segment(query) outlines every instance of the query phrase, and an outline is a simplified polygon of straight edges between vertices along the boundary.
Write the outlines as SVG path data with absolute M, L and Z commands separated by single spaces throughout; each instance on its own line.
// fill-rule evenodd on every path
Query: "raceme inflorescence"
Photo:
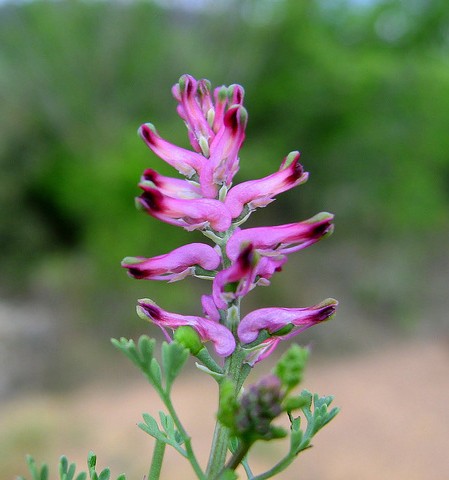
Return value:
M 128 269 L 129 275 L 137 279 L 177 281 L 189 276 L 212 279 L 211 293 L 201 298 L 203 314 L 199 316 L 187 316 L 165 311 L 151 300 L 143 299 L 138 302 L 138 315 L 159 326 L 170 341 L 169 331 L 175 331 L 178 327 L 188 325 L 195 330 L 203 342 L 211 341 L 218 356 L 229 357 L 237 348 L 246 351 L 252 365 L 270 354 L 281 340 L 287 339 L 316 324 L 328 319 L 334 314 L 337 304 L 333 298 L 307 308 L 289 308 L 275 307 L 256 310 L 240 319 L 239 305 L 242 298 L 258 285 L 268 285 L 272 276 L 286 263 L 289 254 L 307 247 L 333 232 L 333 214 L 321 213 L 305 221 L 281 225 L 242 229 L 241 225 L 247 221 L 252 212 L 271 203 L 278 194 L 303 183 L 309 178 L 299 161 L 300 153 L 291 151 L 282 162 L 278 171 L 266 177 L 233 185 L 233 179 L 239 168 L 239 151 L 244 140 L 248 115 L 243 105 L 244 92 L 242 86 L 219 87 L 212 91 L 209 82 L 184 75 L 173 88 L 173 94 L 178 103 L 177 111 L 186 124 L 193 151 L 171 144 L 160 136 L 154 126 L 148 122 L 140 127 L 139 134 L 154 153 L 181 173 L 184 179 L 163 176 L 151 169 L 144 170 L 139 186 L 143 192 L 136 200 L 137 206 L 161 221 L 184 228 L 189 231 L 198 230 L 214 242 L 215 246 L 204 243 L 192 243 L 152 258 L 126 257 L 121 265 Z
M 314 244 L 333 232 L 333 215 L 324 211 L 302 222 L 252 228 L 241 228 L 253 212 L 271 203 L 277 195 L 306 182 L 309 176 L 299 162 L 300 154 L 296 151 L 289 153 L 282 161 L 277 171 L 263 178 L 232 184 L 239 167 L 239 152 L 244 140 L 248 116 L 243 104 L 245 90 L 239 85 L 223 86 L 212 89 L 209 81 L 184 74 L 172 90 L 179 116 L 185 121 L 192 150 L 173 145 L 160 136 L 153 124 L 147 123 L 139 127 L 139 135 L 154 153 L 180 173 L 184 178 L 167 177 L 150 168 L 143 172 L 139 185 L 143 193 L 135 200 L 138 207 L 155 218 L 190 231 L 197 230 L 214 243 L 191 243 L 152 258 L 128 257 L 121 262 L 132 278 L 173 282 L 192 276 L 212 281 L 210 292 L 201 297 L 202 313 L 197 316 L 179 314 L 164 309 L 149 299 L 138 300 L 137 315 L 159 327 L 170 344 L 173 338 L 201 361 L 199 367 L 213 376 L 220 385 L 218 421 L 205 479 L 212 478 L 234 470 L 245 458 L 251 445 L 258 439 L 267 439 L 284 436 L 285 432 L 270 424 L 273 419 L 289 409 L 310 408 L 310 397 L 292 399 L 289 395 L 291 388 L 298 383 L 307 356 L 303 350 L 293 349 L 288 357 L 291 367 L 282 369 L 242 394 L 242 385 L 250 369 L 271 354 L 281 341 L 289 339 L 308 328 L 331 318 L 335 312 L 338 302 L 331 297 L 314 306 L 294 308 L 274 307 L 256 309 L 241 318 L 240 302 L 255 286 L 269 286 L 271 277 L 282 269 L 290 254 Z M 293 458 L 310 443 L 303 438 L 290 453 Z M 338 411 L 327 412 L 328 396 L 322 420 L 326 423 Z M 212 345 L 216 355 L 223 360 L 217 364 L 207 349 L 208 344 Z M 247 478 L 267 478 L 253 475 L 246 463 Z M 228 449 L 234 453 L 226 464 Z M 293 382 L 286 379 L 294 370 Z M 292 431 L 298 422 L 292 418 Z

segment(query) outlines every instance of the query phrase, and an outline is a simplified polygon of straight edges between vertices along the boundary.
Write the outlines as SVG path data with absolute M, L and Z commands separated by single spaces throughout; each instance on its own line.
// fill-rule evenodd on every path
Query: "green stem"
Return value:
M 159 480 L 162 466 L 163 459 L 165 451 L 166 444 L 160 440 L 156 440 L 156 442 L 153 453 L 150 471 L 149 472 L 148 480 Z
M 162 390 L 160 392 L 160 396 L 169 412 L 175 424 L 178 431 L 181 435 L 183 439 L 188 459 L 199 480 L 206 480 L 206 477 L 199 464 L 193 451 L 190 437 L 187 433 L 182 424 L 175 410 L 168 393 Z
M 211 480 L 217 478 L 223 469 L 225 465 L 230 436 L 229 429 L 217 421 L 215 426 L 213 439 L 206 472 L 207 479 Z M 243 351 L 238 342 L 232 355 L 225 359 L 224 375 L 232 381 L 235 386 L 235 399 L 238 395 L 242 385 L 250 370 L 249 366 L 244 367 L 244 360 L 246 355 Z M 221 312 L 221 322 L 228 327 L 237 339 L 237 327 L 240 320 L 240 301 L 238 300 L 227 310 Z M 228 240 L 237 226 L 232 225 L 228 231 L 218 237 L 218 241 L 214 240 L 220 248 L 222 256 L 222 268 L 225 269 L 231 266 L 232 262 L 228 257 L 226 253 L 226 245 Z
M 215 426 L 214 435 L 212 443 L 211 451 L 206 472 L 207 479 L 212 479 L 216 478 L 221 471 L 224 465 L 228 448 L 229 438 L 229 430 L 217 421 Z
M 206 473 L 208 479 L 215 479 L 220 473 L 224 467 L 226 460 L 230 435 L 228 428 L 223 426 L 217 421 L 215 427 L 213 440 Z M 225 373 L 233 382 L 236 387 L 235 392 L 235 398 L 239 393 L 242 385 L 249 372 L 250 368 L 244 368 L 243 363 L 246 355 L 238 345 L 233 354 L 225 360 Z
M 234 470 L 238 467 L 248 452 L 251 446 L 251 444 L 241 443 L 238 448 L 228 462 L 225 467 L 225 468 L 229 469 Z
M 269 470 L 259 475 L 255 476 L 252 480 L 265 480 L 272 477 L 276 475 L 287 468 L 294 460 L 297 456 L 289 453 L 280 461 L 273 467 Z
M 243 460 L 241 463 L 249 480 L 253 480 L 254 474 L 253 474 L 249 465 L 247 459 L 243 459 Z

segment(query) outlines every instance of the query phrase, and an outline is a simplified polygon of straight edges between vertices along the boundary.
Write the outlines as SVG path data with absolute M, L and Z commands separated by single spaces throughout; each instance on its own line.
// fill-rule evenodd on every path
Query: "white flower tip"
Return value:
M 334 215 L 328 212 L 321 212 L 312 217 L 308 220 L 308 223 L 314 223 L 327 220 L 333 220 L 334 216 Z
M 126 257 L 122 260 L 121 264 L 122 266 L 129 265 L 133 265 L 138 264 L 142 262 L 142 258 L 136 257 Z

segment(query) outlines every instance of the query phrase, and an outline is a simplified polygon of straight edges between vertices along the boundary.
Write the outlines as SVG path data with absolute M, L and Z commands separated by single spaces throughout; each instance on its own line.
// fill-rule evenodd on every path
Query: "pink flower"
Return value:
M 122 262 L 122 267 L 127 268 L 130 276 L 137 279 L 156 280 L 166 280 L 170 282 L 181 280 L 189 275 L 195 275 L 196 265 L 206 270 L 213 270 L 217 268 L 221 261 L 221 257 L 211 246 L 200 243 L 195 243 L 182 246 L 168 253 L 151 258 L 135 257 L 126 257 Z
M 247 122 L 247 111 L 240 105 L 235 105 L 228 109 L 224 117 L 223 125 L 210 144 L 210 156 L 207 162 L 205 162 L 201 170 L 199 180 L 204 197 L 215 198 L 218 192 L 218 188 L 220 184 L 230 185 L 234 176 L 237 172 L 239 167 L 239 161 L 238 154 L 245 137 L 245 130 Z
M 179 78 L 179 83 L 175 84 L 172 90 L 173 95 L 179 103 L 177 110 L 179 115 L 185 122 L 187 126 L 190 140 L 193 148 L 198 152 L 204 152 L 200 145 L 204 140 L 208 144 L 213 134 L 212 128 L 207 118 L 209 111 L 214 110 L 210 96 L 210 84 L 205 79 L 198 81 L 189 75 L 184 75 Z
M 259 285 L 267 286 L 270 284 L 269 280 L 276 272 L 280 272 L 282 270 L 282 266 L 286 263 L 287 259 L 287 255 L 279 255 L 275 257 L 261 257 L 257 266 L 257 270 L 256 272 L 257 276 L 257 280 L 256 284 Z
M 302 166 L 299 162 L 300 155 L 299 152 L 291 152 L 283 161 L 278 172 L 257 180 L 252 180 L 238 184 L 230 189 L 225 200 L 225 204 L 231 212 L 232 218 L 236 218 L 243 212 L 245 205 L 250 212 L 259 207 L 264 207 L 274 200 L 274 196 L 305 182 L 308 177 L 308 173 L 304 172 Z
M 305 221 L 296 223 L 274 226 L 243 229 L 236 230 L 230 238 L 225 249 L 230 260 L 236 260 L 242 244 L 251 243 L 260 254 L 270 256 L 284 255 L 305 248 L 333 232 L 333 215 L 329 213 L 323 212 Z
M 202 307 L 205 317 L 216 322 L 220 322 L 220 314 L 214 301 L 212 295 L 202 295 L 201 298 Z
M 217 133 L 223 128 L 224 118 L 227 109 L 233 105 L 243 105 L 244 92 L 242 87 L 238 85 L 232 85 L 229 87 L 222 86 L 215 89 L 212 97 L 210 89 L 210 81 L 203 79 L 196 81 L 191 75 L 182 75 L 179 80 L 172 90 L 173 95 L 178 102 L 177 110 L 179 115 L 185 122 L 187 126 L 190 141 L 196 152 L 200 152 L 209 158 L 209 148 Z
M 262 330 L 266 330 L 270 334 L 280 333 L 280 338 L 285 339 L 289 338 L 320 322 L 330 319 L 335 313 L 338 302 L 333 299 L 328 299 L 312 307 L 302 308 L 286 308 L 276 307 L 259 309 L 252 312 L 245 316 L 241 321 L 238 327 L 238 337 L 243 344 L 247 344 L 255 341 Z M 280 332 L 286 327 L 291 327 L 292 329 L 286 333 Z
M 257 363 L 269 357 L 274 351 L 280 342 L 282 338 L 280 335 L 275 337 L 270 337 L 265 340 L 255 347 L 252 348 L 246 358 L 246 362 L 252 367 Z
M 263 286 L 267 286 L 270 284 L 269 279 L 277 272 L 281 271 L 283 264 L 288 260 L 284 254 L 277 257 L 260 257 L 254 250 L 252 245 L 248 244 L 240 253 L 235 262 L 228 268 L 218 272 L 213 282 L 213 300 L 217 308 L 225 309 L 228 303 L 237 298 L 245 296 L 250 291 L 258 285 Z
M 138 133 L 152 151 L 159 157 L 177 170 L 183 175 L 190 178 L 197 173 L 199 173 L 203 164 L 206 159 L 202 155 L 180 147 L 170 143 L 159 136 L 154 126 L 150 123 L 146 123 L 139 128 Z
M 150 169 L 146 169 L 143 174 L 139 186 L 146 185 L 155 187 L 162 193 L 173 198 L 184 199 L 201 198 L 201 192 L 198 185 L 186 180 L 163 176 L 154 170 Z
M 169 341 L 171 340 L 167 333 L 167 329 L 174 330 L 181 326 L 191 326 L 198 334 L 203 342 L 211 341 L 217 354 L 224 357 L 231 355 L 235 348 L 235 340 L 231 332 L 224 326 L 211 320 L 202 317 L 182 315 L 165 311 L 158 306 L 150 299 L 142 299 L 138 301 L 137 312 L 142 319 L 148 320 L 160 327 Z
M 213 299 L 217 307 L 221 309 L 226 309 L 228 303 L 236 298 L 245 296 L 255 285 L 255 280 L 257 272 L 258 257 L 255 253 L 251 243 L 243 248 L 235 262 L 229 267 L 219 272 L 214 279 L 212 291 Z
M 204 229 L 209 227 L 219 232 L 227 231 L 231 224 L 231 217 L 229 212 L 222 202 L 217 200 L 200 198 L 196 199 L 185 199 L 173 198 L 162 193 L 158 189 L 154 188 L 144 182 L 139 185 L 145 191 L 142 195 L 136 199 L 137 204 L 141 206 L 147 213 L 160 220 L 173 225 L 180 226 L 189 231 L 197 229 Z
M 214 113 L 213 130 L 216 133 L 220 131 L 223 126 L 224 119 L 227 106 L 238 105 L 243 105 L 244 93 L 244 89 L 240 85 L 234 84 L 226 88 L 225 86 L 217 87 L 214 91 L 215 109 Z
M 219 87 L 215 90 L 212 98 L 209 81 L 203 79 L 198 81 L 188 75 L 183 75 L 172 90 L 174 97 L 179 103 L 177 108 L 178 113 L 187 125 L 189 138 L 195 152 L 190 151 L 172 144 L 160 137 L 152 123 L 143 124 L 139 130 L 139 134 L 154 153 L 185 176 L 189 178 L 199 178 L 202 195 L 207 198 L 216 198 L 220 187 L 223 183 L 229 187 L 235 174 L 238 170 L 238 152 L 244 140 L 247 120 L 247 113 L 242 105 L 244 93 L 242 87 L 235 85 L 228 87 Z
M 195 151 L 202 154 L 206 159 L 195 170 L 199 175 L 202 193 L 206 198 L 216 198 L 219 186 L 223 184 L 230 185 L 233 177 L 238 170 L 238 152 L 244 140 L 247 120 L 247 111 L 242 107 L 244 94 L 243 88 L 238 85 L 233 85 L 228 88 L 223 86 L 215 89 L 212 99 L 209 82 L 203 79 L 198 81 L 188 75 L 183 75 L 171 91 L 179 103 L 177 109 L 179 115 L 186 123 L 191 144 Z

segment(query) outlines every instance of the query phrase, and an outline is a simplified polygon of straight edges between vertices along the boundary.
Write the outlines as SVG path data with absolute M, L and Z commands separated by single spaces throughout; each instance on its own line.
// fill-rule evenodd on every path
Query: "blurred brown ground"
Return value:
M 358 354 L 332 360 L 311 361 L 303 387 L 320 394 L 333 394 L 341 412 L 334 421 L 317 435 L 313 448 L 303 453 L 293 466 L 277 478 L 287 480 L 299 479 L 306 480 L 445 480 L 449 478 L 448 444 L 449 422 L 449 345 L 443 338 L 436 341 L 410 341 L 363 355 Z M 114 477 L 124 471 L 130 480 L 144 478 L 151 456 L 152 440 L 136 427 L 142 412 L 156 413 L 161 405 L 143 379 L 123 378 L 114 385 L 103 383 L 89 386 L 70 395 L 33 395 L 0 405 L 0 459 L 6 479 L 25 472 L 24 453 L 32 453 L 40 461 L 49 462 L 55 479 L 57 458 L 63 453 L 83 469 L 88 449 L 95 451 L 100 466 L 110 466 Z M 212 420 L 216 395 L 214 381 L 196 372 L 178 380 L 174 394 L 182 418 L 193 439 L 200 460 L 205 463 L 213 426 Z M 285 450 L 286 445 L 280 441 L 260 445 L 253 451 L 251 463 L 256 473 L 272 466 Z M 168 448 L 163 479 L 193 479 L 189 465 Z M 256 373 L 258 377 L 265 367 L 261 366 Z

